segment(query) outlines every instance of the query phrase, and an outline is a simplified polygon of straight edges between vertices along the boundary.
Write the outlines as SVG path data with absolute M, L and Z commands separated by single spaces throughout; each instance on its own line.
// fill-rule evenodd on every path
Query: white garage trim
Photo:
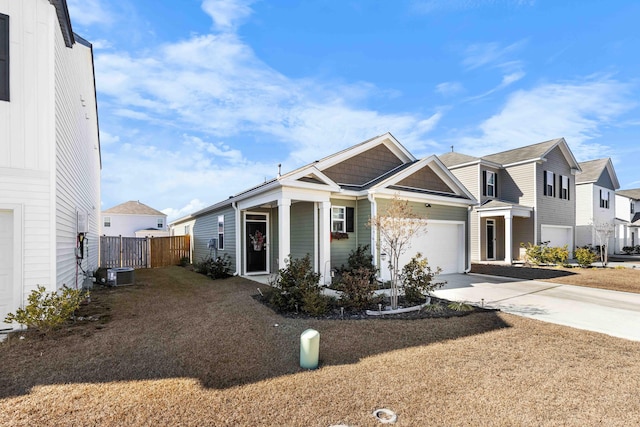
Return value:
M 549 247 L 561 247 L 568 244 L 569 253 L 572 254 L 574 246 L 574 235 L 572 226 L 564 226 L 541 224 L 541 236 L 540 241 L 542 242 L 549 241 Z
M 11 267 L 9 267 L 9 284 L 5 290 L 8 294 L 2 298 L 7 298 L 0 307 L 0 329 L 11 327 L 17 327 L 17 324 L 11 325 L 2 322 L 8 312 L 13 312 L 23 305 L 23 271 L 22 267 L 23 263 L 23 209 L 21 204 L 6 204 L 0 203 L 0 211 L 4 216 L 4 221 L 12 223 L 8 226 L 11 227 L 12 237 L 8 243 L 9 248 L 0 248 L 0 251 L 8 249 L 12 251 L 12 258 Z
M 429 261 L 429 265 L 433 268 L 439 267 L 443 268 L 442 274 L 455 273 L 461 273 L 465 271 L 466 252 L 465 237 L 465 221 L 427 220 L 427 224 L 426 233 L 421 233 L 415 236 L 410 248 L 400 258 L 400 268 L 406 264 L 417 252 L 421 252 Z M 388 259 L 384 259 L 381 263 L 380 273 L 383 280 L 390 280 L 390 275 L 388 265 Z M 429 238 L 430 234 L 436 236 Z

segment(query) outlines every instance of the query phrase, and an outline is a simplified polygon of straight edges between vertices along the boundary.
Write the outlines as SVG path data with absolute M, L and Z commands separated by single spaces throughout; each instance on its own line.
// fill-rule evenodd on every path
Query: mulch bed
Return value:
M 571 276 L 577 274 L 569 271 L 552 268 L 543 268 L 519 266 L 512 266 L 488 264 L 471 264 L 471 273 L 509 277 L 528 280 L 536 280 L 551 279 L 566 276 Z

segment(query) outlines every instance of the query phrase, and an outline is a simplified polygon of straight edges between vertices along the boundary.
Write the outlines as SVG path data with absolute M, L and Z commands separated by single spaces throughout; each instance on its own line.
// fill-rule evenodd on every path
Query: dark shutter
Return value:
M 497 198 L 498 198 L 498 175 L 497 171 L 494 175 L 494 197 Z
M 10 101 L 9 62 L 9 16 L 0 13 L 0 100 L 6 101 Z
M 558 175 L 558 179 L 557 181 L 558 183 L 557 188 L 558 188 L 557 192 L 557 196 L 560 198 L 562 198 L 562 175 Z M 555 185 L 554 186 L 555 188 Z
M 602 189 L 599 190 L 600 200 L 600 207 L 602 208 L 604 207 L 603 204 Z
M 546 197 L 547 193 L 547 171 L 543 171 L 543 193 Z
M 483 191 L 483 196 L 486 196 L 487 194 L 487 173 L 484 169 L 482 172 Z
M 567 177 L 568 186 L 567 187 L 567 200 L 570 200 L 570 177 Z
M 346 232 L 354 232 L 354 219 L 355 209 L 351 207 L 346 207 Z
M 555 184 L 556 179 L 556 175 L 554 172 L 552 175 L 553 192 L 552 196 L 555 197 L 557 192 L 556 190 L 557 186 Z

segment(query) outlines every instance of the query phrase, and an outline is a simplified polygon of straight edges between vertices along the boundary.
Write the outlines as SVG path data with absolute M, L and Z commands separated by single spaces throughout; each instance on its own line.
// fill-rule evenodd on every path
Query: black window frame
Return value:
M 10 59 L 9 50 L 10 46 L 9 41 L 10 29 L 10 23 L 9 16 L 4 14 L 0 13 L 0 101 L 10 101 Z
M 483 196 L 494 198 L 498 198 L 498 173 L 493 171 L 483 170 Z M 489 194 L 489 174 L 492 174 L 494 179 L 492 186 L 493 194 Z
M 551 197 L 556 197 L 556 187 L 555 178 L 556 174 L 552 171 L 544 170 L 543 173 L 543 195 Z

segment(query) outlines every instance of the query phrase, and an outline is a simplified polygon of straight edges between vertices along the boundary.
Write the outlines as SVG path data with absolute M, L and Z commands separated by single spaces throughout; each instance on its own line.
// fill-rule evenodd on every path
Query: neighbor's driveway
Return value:
M 455 301 L 464 301 L 479 305 L 484 301 L 484 307 L 499 309 L 504 312 L 554 323 L 602 333 L 617 337 L 640 341 L 640 294 L 629 293 L 546 282 L 504 278 L 473 274 L 451 274 L 440 277 L 448 282 L 444 287 L 434 292 L 435 296 Z

